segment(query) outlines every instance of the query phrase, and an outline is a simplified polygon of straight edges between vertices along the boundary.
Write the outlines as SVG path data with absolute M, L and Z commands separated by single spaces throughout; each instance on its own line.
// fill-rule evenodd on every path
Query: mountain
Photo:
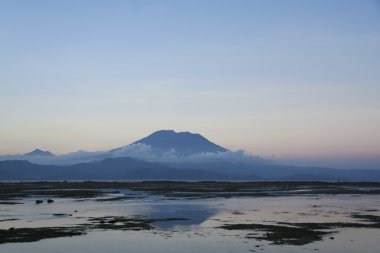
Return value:
M 0 156 L 0 180 L 85 180 L 89 179 L 96 180 L 162 180 L 166 179 L 175 180 L 294 180 L 300 181 L 304 180 L 333 181 L 337 180 L 344 181 L 380 181 L 380 170 L 353 169 L 349 170 L 315 167 L 305 167 L 275 164 L 263 158 L 248 155 L 241 151 L 233 152 L 210 141 L 201 135 L 188 132 L 176 132 L 172 130 L 161 130 L 154 133 L 129 145 L 109 151 L 86 152 L 82 151 L 56 156 L 50 152 L 38 149 L 23 155 L 12 155 Z
M 204 153 L 211 153 L 224 152 L 229 151 L 225 148 L 220 146 L 213 143 L 201 135 L 188 132 L 176 132 L 172 130 L 161 130 L 155 132 L 148 136 L 144 138 L 134 142 L 131 144 L 143 144 L 151 146 L 152 150 L 159 154 L 174 151 L 176 155 L 183 156 L 187 156 L 195 154 Z
M 164 161 L 168 159 L 175 160 L 181 160 L 185 159 L 200 160 L 192 155 L 201 155 L 203 160 L 213 156 L 217 159 L 215 156 L 225 155 L 227 153 L 231 154 L 235 153 L 215 144 L 199 134 L 195 134 L 188 132 L 176 132 L 172 130 L 160 130 L 142 139 L 136 141 L 128 145 L 107 151 L 98 151 L 94 152 L 80 151 L 70 153 L 56 156 L 48 151 L 37 149 L 29 153 L 18 155 L 6 155 L 0 156 L 0 161 L 9 160 L 27 160 L 34 164 L 55 165 L 71 165 L 88 162 L 99 161 L 109 158 L 126 157 L 130 157 L 142 160 L 154 162 L 159 161 Z
M 48 151 L 44 151 L 39 149 L 36 149 L 28 153 L 25 153 L 24 156 L 46 156 L 44 157 L 50 156 L 54 156 L 54 154 L 52 154 L 52 153 Z

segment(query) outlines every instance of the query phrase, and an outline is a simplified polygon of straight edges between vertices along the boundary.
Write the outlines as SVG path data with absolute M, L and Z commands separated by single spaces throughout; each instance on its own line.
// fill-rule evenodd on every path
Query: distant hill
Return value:
M 335 177 L 327 175 L 319 174 L 305 173 L 301 173 L 299 174 L 294 174 L 294 175 L 282 178 L 281 180 L 286 181 L 337 181 L 340 179 L 337 177 Z
M 12 161 L 0 161 L 0 180 L 88 180 L 160 180 L 164 179 L 179 180 L 206 180 L 213 179 L 226 180 L 231 178 L 221 173 L 195 169 L 176 169 L 168 166 L 142 161 L 126 157 L 122 158 L 116 158 L 93 162 L 66 166 L 44 165 L 39 165 L 31 163 L 27 161 L 16 160 Z
M 292 166 L 290 165 L 264 164 L 258 164 L 236 163 L 225 161 L 220 161 L 218 162 L 186 163 L 162 163 L 166 165 L 178 168 L 187 169 L 191 168 L 222 173 L 228 176 L 233 177 L 241 178 L 249 180 L 250 175 L 251 176 L 256 179 L 267 180 L 276 180 L 307 181 L 334 181 L 338 180 L 343 181 L 380 181 L 380 170 L 358 169 L 346 169 L 348 170 L 329 168 Z
M 54 156 L 54 154 L 48 151 L 44 151 L 39 149 L 36 149 L 28 153 L 25 153 L 24 156 L 46 156 L 44 157 L 49 156 Z
M 178 155 L 185 156 L 196 154 L 209 152 L 212 153 L 222 152 L 229 151 L 225 148 L 215 144 L 207 139 L 201 135 L 188 132 L 176 132 L 172 130 L 161 130 L 155 132 L 148 136 L 131 144 L 143 144 L 150 145 L 155 152 L 159 153 L 163 153 L 172 150 Z
M 175 164 L 179 167 L 174 167 L 167 165 L 148 162 L 126 157 L 120 158 L 108 158 L 104 160 L 65 166 L 45 165 L 34 164 L 27 161 L 13 160 L 15 161 L 0 161 L 0 180 L 167 180 L 275 180 L 310 181 L 380 181 L 380 170 L 341 170 L 325 168 L 272 165 L 267 165 L 225 164 L 221 163 L 215 164 L 187 164 L 180 168 L 180 164 Z M 231 170 L 233 167 L 237 171 L 241 173 L 235 173 Z

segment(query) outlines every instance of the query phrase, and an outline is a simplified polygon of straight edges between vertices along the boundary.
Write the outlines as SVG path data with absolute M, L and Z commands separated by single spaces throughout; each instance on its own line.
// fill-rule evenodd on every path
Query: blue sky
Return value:
M 127 144 L 158 129 L 198 132 L 215 142 L 233 150 L 243 148 L 249 153 L 284 159 L 339 161 L 348 157 L 367 161 L 380 156 L 380 1 L 295 1 L 69 1 L 34 1 L 0 0 L 0 153 L 16 153 L 25 152 L 37 147 L 61 153 L 82 149 L 91 150 L 103 150 Z

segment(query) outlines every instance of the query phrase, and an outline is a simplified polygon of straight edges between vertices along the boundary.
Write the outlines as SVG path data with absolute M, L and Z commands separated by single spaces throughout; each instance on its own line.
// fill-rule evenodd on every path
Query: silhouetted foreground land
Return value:
M 155 195 L 163 195 L 169 197 L 192 198 L 235 197 L 242 196 L 264 197 L 267 196 L 287 196 L 302 195 L 325 194 L 380 194 L 380 182 L 288 182 L 274 181 L 262 182 L 231 182 L 209 181 L 193 182 L 171 181 L 153 181 L 131 182 L 99 182 L 88 181 L 84 182 L 6 182 L 0 183 L 0 201 L 14 201 L 21 198 L 31 196 L 46 196 L 76 198 L 89 198 L 104 195 L 102 194 L 110 193 L 109 189 L 129 189 Z
M 373 195 L 380 194 L 380 183 L 360 182 L 237 182 L 204 181 L 200 182 L 160 181 L 128 182 L 97 182 L 88 181 L 84 182 L 0 182 L 0 205 L 20 205 L 29 198 L 34 198 L 37 206 L 42 203 L 54 204 L 54 198 L 89 199 L 97 202 L 120 201 L 131 199 L 137 199 L 152 196 L 169 199 L 192 199 L 215 198 L 250 197 L 263 198 L 268 197 L 330 195 L 343 194 L 354 195 L 358 194 Z M 268 241 L 274 244 L 303 245 L 329 237 L 333 239 L 331 234 L 336 233 L 336 229 L 345 228 L 359 228 L 380 229 L 380 216 L 376 215 L 378 210 L 365 210 L 361 213 L 350 213 L 348 217 L 352 218 L 350 222 L 323 222 L 317 223 L 277 222 L 272 224 L 258 223 L 229 223 L 225 222 L 220 226 L 216 226 L 215 229 L 226 230 L 249 231 L 244 238 Z M 38 241 L 42 239 L 77 236 L 86 234 L 90 231 L 99 230 L 154 230 L 156 222 L 174 222 L 188 219 L 188 217 L 172 217 L 156 218 L 140 216 L 105 216 L 101 217 L 85 217 L 85 223 L 61 227 L 12 227 L 8 229 L 0 229 L 0 244 L 7 243 Z M 123 189 L 131 190 L 121 196 L 113 196 Z M 52 214 L 57 217 L 73 214 L 62 214 Z M 12 221 L 18 219 L 4 219 L 0 222 Z

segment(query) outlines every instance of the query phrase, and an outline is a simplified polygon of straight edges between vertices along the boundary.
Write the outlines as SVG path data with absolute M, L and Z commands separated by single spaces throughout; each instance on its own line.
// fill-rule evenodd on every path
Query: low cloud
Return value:
M 226 161 L 236 163 L 264 163 L 268 161 L 263 158 L 258 156 L 254 156 L 246 154 L 244 150 L 239 150 L 235 152 L 230 151 L 213 153 L 215 152 L 208 152 L 185 156 L 178 154 L 174 148 L 162 153 L 155 152 L 150 145 L 140 143 L 136 144 L 132 144 L 121 148 L 113 152 L 113 157 L 131 157 L 148 161 L 153 162 L 162 162 L 181 163 L 179 162 L 194 163 L 210 162 L 221 161 Z
M 109 158 L 129 157 L 146 161 L 153 162 L 184 163 L 198 163 L 209 162 L 226 161 L 234 163 L 238 163 L 261 164 L 269 161 L 259 156 L 254 156 L 247 154 L 242 149 L 235 152 L 230 151 L 213 153 L 214 152 L 208 152 L 185 156 L 178 154 L 174 148 L 170 149 L 163 153 L 157 152 L 149 145 L 141 143 L 134 144 L 128 145 L 112 151 L 106 151 L 94 152 L 80 151 L 57 156 L 26 156 L 22 155 L 0 156 L 0 160 L 27 160 L 33 163 L 49 165 L 69 165 L 103 160 Z
M 40 164 L 45 165 L 69 165 L 81 163 L 85 163 L 100 160 L 105 159 L 109 157 L 108 152 L 96 152 L 78 151 L 76 152 L 70 153 L 58 156 L 46 156 L 32 155 L 34 156 L 26 155 L 8 155 L 0 156 L 0 161 L 9 160 L 26 160 L 32 163 Z

